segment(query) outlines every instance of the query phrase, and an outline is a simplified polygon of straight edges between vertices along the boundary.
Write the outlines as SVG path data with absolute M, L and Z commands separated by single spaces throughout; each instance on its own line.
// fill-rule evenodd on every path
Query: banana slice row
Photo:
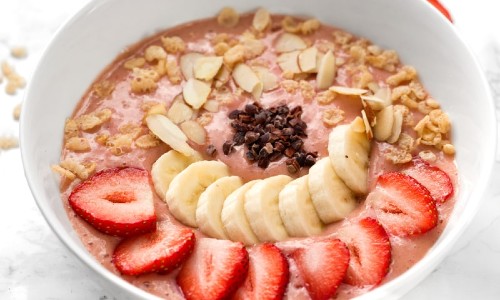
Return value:
M 244 183 L 240 177 L 230 175 L 228 166 L 219 161 L 204 161 L 198 153 L 188 157 L 174 150 L 169 151 L 158 159 L 152 170 L 153 183 L 158 194 L 168 205 L 170 211 L 176 219 L 186 225 L 199 228 L 204 234 L 216 238 L 237 241 L 250 245 L 260 242 L 284 240 L 289 237 L 306 237 L 319 234 L 323 228 L 323 224 L 328 224 L 345 218 L 357 205 L 356 195 L 367 193 L 368 156 L 370 149 L 370 144 L 364 130 L 364 124 L 361 118 L 357 118 L 350 124 L 338 126 L 333 129 L 329 137 L 329 157 L 322 158 L 311 167 L 308 175 L 295 179 L 285 175 L 280 175 Z

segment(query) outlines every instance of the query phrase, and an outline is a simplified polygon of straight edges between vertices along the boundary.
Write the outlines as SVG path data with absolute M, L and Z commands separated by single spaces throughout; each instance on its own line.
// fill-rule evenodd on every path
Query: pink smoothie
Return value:
M 151 166 L 159 156 L 170 149 L 164 144 L 154 148 L 142 149 L 132 146 L 131 151 L 120 156 L 113 155 L 107 148 L 96 143 L 93 139 L 100 133 L 107 132 L 112 135 L 116 133 L 119 127 L 127 123 L 141 124 L 145 112 L 140 108 L 144 102 L 153 101 L 165 103 L 168 108 L 173 98 L 181 92 L 184 81 L 179 85 L 173 85 L 165 76 L 160 80 L 156 91 L 145 94 L 135 94 L 130 91 L 130 71 L 122 67 L 123 63 L 130 58 L 142 56 L 146 47 L 153 44 L 160 45 L 160 36 L 178 36 L 188 43 L 186 52 L 214 53 L 209 40 L 217 33 L 241 34 L 250 27 L 253 15 L 241 16 L 239 24 L 234 28 L 228 29 L 219 25 L 212 19 L 194 22 L 170 29 L 129 48 L 104 70 L 96 81 L 107 80 L 115 83 L 115 88 L 111 95 L 101 100 L 90 90 L 83 96 L 75 110 L 73 118 L 106 108 L 113 110 L 112 119 L 93 132 L 81 135 L 91 142 L 91 151 L 77 153 L 62 149 L 62 159 L 73 158 L 79 161 L 89 161 L 97 163 L 97 170 L 120 166 L 133 166 L 151 170 Z M 109 270 L 136 286 L 160 297 L 171 299 L 183 299 L 182 293 L 174 281 L 178 270 L 166 275 L 152 274 L 137 276 L 121 276 L 111 261 L 113 251 L 120 238 L 109 236 L 96 230 L 75 214 L 69 206 L 67 199 L 77 182 L 70 183 L 64 182 L 61 186 L 61 194 L 70 220 L 76 232 L 90 253 Z M 280 87 L 269 92 L 264 93 L 260 102 L 265 107 L 287 104 L 290 108 L 301 104 L 303 111 L 302 119 L 308 124 L 307 132 L 308 137 L 304 141 L 306 151 L 317 151 L 320 157 L 327 156 L 328 133 L 332 130 L 322 122 L 321 110 L 328 108 L 339 108 L 345 111 L 345 119 L 341 124 L 349 122 L 359 115 L 362 108 L 360 101 L 347 96 L 340 96 L 329 105 L 320 105 L 314 100 L 305 101 L 299 90 L 294 94 L 289 94 Z M 216 156 L 208 159 L 219 159 L 228 165 L 232 174 L 240 176 L 246 181 L 257 178 L 264 178 L 278 174 L 288 174 L 283 160 L 271 163 L 268 168 L 262 169 L 245 160 L 243 146 L 237 147 L 235 152 L 227 156 L 222 153 L 221 146 L 227 140 L 231 140 L 233 135 L 227 115 L 231 111 L 255 100 L 249 95 L 244 93 L 212 115 L 213 119 L 205 128 L 207 132 L 207 143 L 203 146 L 191 145 L 204 154 L 207 145 L 214 144 L 218 150 Z M 444 229 L 454 206 L 454 197 L 439 207 L 439 225 L 425 235 L 409 238 L 391 237 L 392 249 L 392 261 L 390 271 L 383 283 L 390 281 L 410 268 L 421 259 L 437 240 Z M 383 155 L 386 144 L 372 141 L 369 178 L 372 190 L 378 175 L 401 168 L 387 161 Z M 267 61 L 271 70 L 281 77 L 281 72 L 276 62 L 277 56 L 273 49 L 273 41 L 283 31 L 275 30 L 262 39 L 267 47 L 266 52 L 258 59 Z M 364 204 L 363 199 L 359 199 L 360 204 L 346 220 L 325 227 L 324 235 L 335 235 L 338 228 L 364 216 L 369 216 L 373 214 Z M 457 172 L 453 159 L 436 152 L 438 157 L 436 164 L 448 174 L 452 180 L 457 195 Z M 305 288 L 298 288 L 301 279 L 293 278 L 288 287 L 286 299 L 309 299 Z M 315 43 L 331 39 L 333 28 L 323 25 L 319 30 L 306 38 Z M 173 223 L 178 223 L 169 213 L 167 205 L 155 195 L 156 214 L 159 220 L 170 219 Z M 337 299 L 350 298 L 368 291 L 343 284 L 339 288 Z M 342 66 L 339 67 L 336 85 L 347 85 L 350 80 Z M 385 78 L 391 74 L 384 71 L 371 69 L 380 86 L 385 86 Z M 291 241 L 276 244 L 286 252 Z M 336 46 L 335 55 L 340 56 L 347 56 L 340 48 Z M 231 80 L 227 86 L 233 93 L 236 88 L 235 83 Z M 308 173 L 308 169 L 303 169 L 293 177 Z M 277 24 L 283 16 L 275 16 L 272 21 Z M 147 127 L 142 125 L 143 133 L 148 133 Z M 197 238 L 203 235 L 196 230 Z M 308 80 L 313 84 L 315 79 Z M 291 268 L 295 268 L 292 261 Z

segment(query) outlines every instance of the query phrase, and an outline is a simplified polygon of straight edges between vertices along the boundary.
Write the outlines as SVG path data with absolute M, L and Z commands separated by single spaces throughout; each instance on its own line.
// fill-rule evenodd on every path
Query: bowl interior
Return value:
M 59 194 L 58 177 L 50 171 L 50 165 L 59 162 L 65 118 L 69 117 L 80 98 L 97 75 L 127 46 L 158 31 L 187 21 L 214 16 L 222 6 L 233 6 L 240 12 L 251 11 L 262 5 L 272 12 L 315 17 L 328 24 L 367 38 L 382 47 L 397 50 L 403 62 L 415 66 L 425 86 L 449 114 L 454 124 L 454 140 L 461 184 L 455 210 L 445 232 L 422 261 L 403 275 L 371 293 L 371 297 L 388 299 L 401 296 L 414 286 L 436 266 L 468 224 L 475 213 L 491 172 L 496 137 L 493 102 L 484 77 L 471 53 L 459 38 L 452 25 L 430 7 L 426 1 L 358 0 L 305 1 L 289 0 L 284 4 L 281 0 L 237 1 L 226 0 L 206 1 L 189 0 L 177 1 L 149 0 L 97 0 L 90 3 L 60 29 L 45 52 L 31 81 L 23 108 L 21 123 L 21 143 L 25 173 L 32 192 L 43 214 L 52 228 L 65 244 L 83 261 L 102 276 L 122 298 L 146 298 L 150 295 L 134 287 L 107 271 L 89 255 L 74 232 L 67 218 Z

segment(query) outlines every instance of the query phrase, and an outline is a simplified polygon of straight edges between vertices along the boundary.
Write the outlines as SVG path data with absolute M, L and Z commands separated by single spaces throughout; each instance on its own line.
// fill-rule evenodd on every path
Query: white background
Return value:
M 0 151 L 0 299 L 111 299 L 110 295 L 98 285 L 98 278 L 67 250 L 51 231 L 35 204 L 24 177 L 19 148 L 7 151 Z M 492 184 L 473 223 L 440 266 L 423 282 L 404 299 L 500 299 L 500 186 Z M 20 74 L 29 79 L 43 49 L 58 26 L 89 0 L 0 0 L 0 61 L 8 59 Z M 498 108 L 500 108 L 500 17 L 500 2 L 495 0 L 443 0 L 455 19 L 455 25 L 465 40 L 476 54 L 491 84 Z M 0 136 L 18 136 L 18 123 L 13 120 L 12 113 L 14 106 L 22 101 L 23 91 L 14 96 L 8 96 L 3 92 L 5 81 L 0 86 Z M 9 46 L 23 45 L 28 47 L 29 57 L 23 60 L 13 60 L 9 55 Z M 496 166 L 493 183 L 500 181 L 500 167 Z

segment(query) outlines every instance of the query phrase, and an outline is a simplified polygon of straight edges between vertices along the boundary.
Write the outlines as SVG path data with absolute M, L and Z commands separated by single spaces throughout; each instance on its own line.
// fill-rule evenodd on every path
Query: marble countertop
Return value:
M 0 299 L 112 299 L 111 295 L 99 286 L 99 279 L 68 250 L 52 232 L 36 206 L 24 177 L 19 148 L 5 151 L 0 150 Z M 474 221 L 446 258 L 435 271 L 407 295 L 404 299 L 500 299 L 500 186 L 492 184 Z M 29 80 L 31 74 L 45 45 L 61 23 L 89 0 L 1 0 L 0 5 L 0 60 L 9 59 L 15 66 L 18 72 Z M 456 27 L 478 58 L 490 82 L 497 105 L 497 115 L 500 116 L 500 33 L 499 2 L 490 0 L 442 0 L 454 17 Z M 3 91 L 5 82 L 0 87 L 0 136 L 18 136 L 18 123 L 12 119 L 12 109 L 22 101 L 23 91 L 14 96 L 7 96 Z M 25 45 L 30 55 L 24 60 L 14 60 L 9 57 L 9 47 L 15 45 Z M 493 174 L 494 182 L 500 181 L 500 164 L 497 163 Z

